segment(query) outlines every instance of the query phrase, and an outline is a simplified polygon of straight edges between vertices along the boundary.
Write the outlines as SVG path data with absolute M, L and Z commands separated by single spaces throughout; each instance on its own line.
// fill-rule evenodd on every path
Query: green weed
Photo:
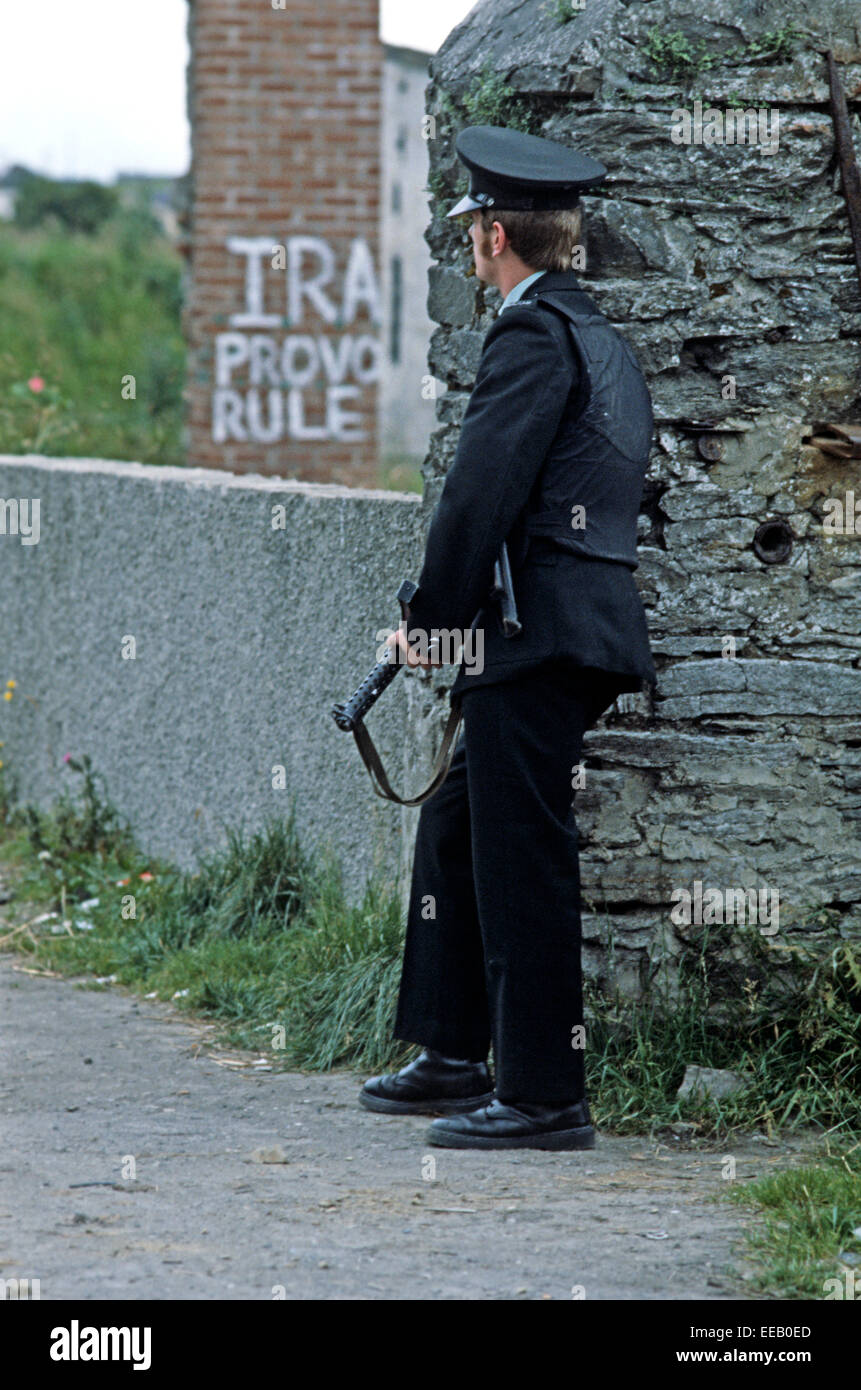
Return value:
M 757 1210 L 763 1219 L 746 1234 L 749 1250 L 759 1267 L 753 1278 L 753 1287 L 772 1297 L 795 1299 L 821 1299 L 836 1296 L 826 1281 L 836 1279 L 843 1285 L 843 1271 L 861 1262 L 861 1194 L 861 1150 L 856 1144 L 849 1152 L 830 1156 L 820 1165 L 786 1170 L 729 1191 L 729 1200 Z

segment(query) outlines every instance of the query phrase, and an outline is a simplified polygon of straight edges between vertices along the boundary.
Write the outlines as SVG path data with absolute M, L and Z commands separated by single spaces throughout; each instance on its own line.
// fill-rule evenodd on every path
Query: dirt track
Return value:
M 424 1138 L 428 1121 L 374 1116 L 356 1105 L 356 1076 L 262 1072 L 213 1047 L 213 1030 L 185 1020 L 168 1005 L 23 972 L 27 962 L 0 957 L 0 1107 L 3 1141 L 0 1163 L 0 1278 L 39 1278 L 42 1298 L 272 1299 L 282 1287 L 288 1299 L 571 1299 L 578 1285 L 588 1299 L 717 1299 L 745 1296 L 740 1238 L 746 1216 L 732 1206 L 703 1200 L 721 1189 L 721 1149 L 680 1152 L 678 1141 L 599 1137 L 596 1151 L 581 1154 L 475 1153 L 430 1149 Z M 752 1140 L 733 1145 L 739 1182 L 799 1158 L 812 1140 L 773 1148 Z

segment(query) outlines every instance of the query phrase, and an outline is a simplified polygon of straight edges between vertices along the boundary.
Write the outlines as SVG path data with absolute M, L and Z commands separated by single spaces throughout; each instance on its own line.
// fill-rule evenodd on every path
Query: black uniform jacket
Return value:
M 635 582 L 637 517 L 653 431 L 650 397 L 632 350 L 581 288 L 574 272 L 546 272 L 490 327 L 460 433 L 458 447 L 430 527 L 418 591 L 410 607 L 408 629 L 464 631 L 474 624 L 484 633 L 483 670 L 470 672 L 464 662 L 452 692 L 459 693 L 478 684 L 508 679 L 553 657 L 619 674 L 618 689 L 636 689 L 656 679 L 642 602 Z M 487 599 L 501 541 L 509 541 L 516 603 L 524 630 L 515 638 L 504 637 L 495 603 Z

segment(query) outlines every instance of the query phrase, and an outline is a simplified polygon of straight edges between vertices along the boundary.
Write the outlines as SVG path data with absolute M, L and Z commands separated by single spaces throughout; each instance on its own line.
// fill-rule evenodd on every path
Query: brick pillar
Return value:
M 380 360 L 377 243 L 379 215 L 382 48 L 378 35 L 378 0 L 190 0 L 189 110 L 192 127 L 190 278 L 184 322 L 190 349 L 188 384 L 189 461 L 192 465 L 359 485 L 377 480 L 377 381 Z

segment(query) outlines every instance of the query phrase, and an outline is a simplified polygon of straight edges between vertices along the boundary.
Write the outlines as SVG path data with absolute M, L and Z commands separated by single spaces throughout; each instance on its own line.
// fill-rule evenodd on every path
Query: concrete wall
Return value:
M 14 701 L 0 703 L 0 735 L 4 760 L 22 798 L 49 801 L 69 779 L 62 755 L 88 753 L 145 848 L 186 863 L 221 839 L 223 825 L 259 825 L 269 813 L 284 814 L 294 793 L 306 842 L 334 844 L 349 884 L 358 887 L 377 858 L 390 881 L 398 877 L 416 813 L 403 813 L 374 797 L 350 735 L 338 731 L 328 714 L 332 701 L 346 697 L 374 662 L 377 628 L 397 623 L 396 591 L 401 578 L 416 571 L 420 508 L 418 496 L 125 463 L 0 457 L 0 499 L 39 501 L 39 543 L 27 544 L 10 523 L 0 528 L 0 684 L 17 681 Z M 422 721 L 405 736 L 414 687 L 428 677 L 401 674 L 369 721 L 396 783 L 419 783 Z M 272 768 L 285 766 L 288 791 L 272 789 Z M 273 507 L 284 506 L 285 529 L 272 529 Z M 123 639 L 135 638 L 136 658 L 122 659 Z

